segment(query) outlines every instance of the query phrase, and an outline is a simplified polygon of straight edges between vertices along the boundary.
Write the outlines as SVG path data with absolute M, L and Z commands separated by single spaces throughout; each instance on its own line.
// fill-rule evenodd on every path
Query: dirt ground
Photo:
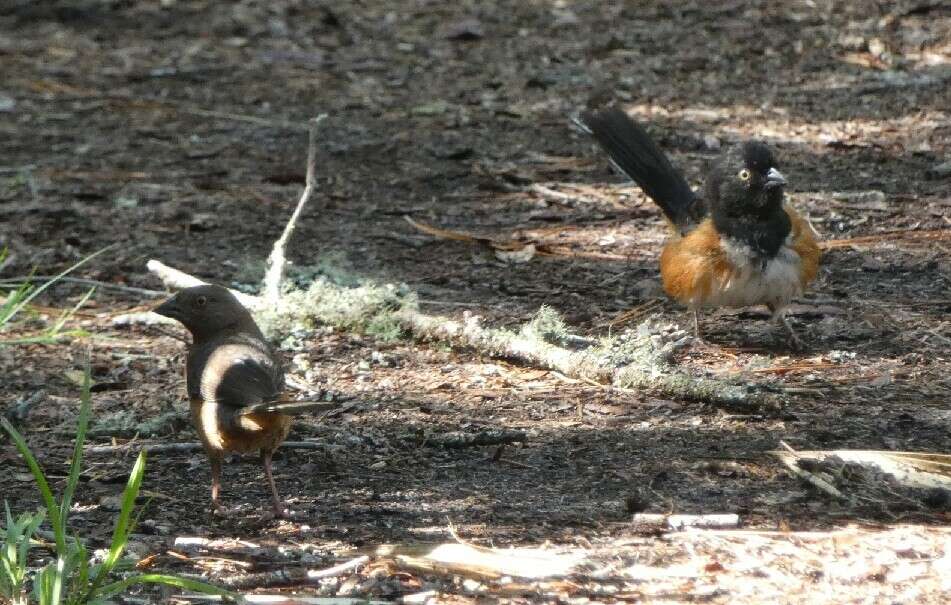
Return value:
M 323 444 L 315 450 L 283 450 L 275 464 L 278 485 L 296 516 L 291 521 L 259 520 L 267 496 L 255 458 L 226 466 L 224 500 L 239 510 L 224 519 L 208 515 L 208 468 L 201 453 L 152 454 L 144 485 L 151 500 L 141 519 L 138 555 L 157 553 L 155 569 L 228 576 L 249 567 L 211 569 L 164 553 L 174 536 L 230 537 L 344 553 L 380 544 L 447 540 L 450 521 L 464 539 L 483 545 L 574 545 L 641 535 L 631 524 L 632 513 L 738 513 L 744 529 L 825 531 L 850 524 L 916 524 L 939 556 L 951 510 L 946 499 L 905 497 L 841 504 L 793 479 L 769 453 L 783 441 L 798 449 L 871 449 L 948 452 L 951 445 L 951 103 L 951 8 L 938 2 L 437 2 L 410 0 L 385 2 L 13 1 L 0 11 L 0 235 L 11 254 L 1 276 L 52 275 L 107 244 L 119 244 L 75 275 L 126 289 L 101 286 L 73 323 L 91 334 L 60 346 L 0 347 L 2 408 L 42 390 L 22 427 L 50 474 L 62 480 L 78 401 L 75 373 L 90 350 L 95 381 L 93 442 L 194 441 L 183 403 L 183 329 L 112 325 L 112 316 L 155 303 L 163 287 L 144 267 L 151 257 L 200 277 L 252 291 L 303 186 L 308 118 L 325 112 L 318 149 L 318 191 L 289 248 L 294 277 L 402 283 L 419 293 L 423 312 L 458 318 L 473 312 L 491 326 L 517 326 L 544 304 L 559 310 L 578 334 L 603 335 L 618 314 L 653 302 L 652 312 L 688 327 L 691 318 L 659 290 L 657 259 L 667 233 L 659 212 L 641 192 L 614 173 L 590 140 L 572 128 L 569 117 L 586 106 L 616 100 L 644 121 L 695 185 L 720 147 L 755 135 L 775 145 L 791 199 L 827 243 L 819 279 L 789 314 L 807 349 L 791 352 L 764 310 L 722 311 L 704 316 L 705 340 L 690 344 L 678 362 L 697 371 L 771 383 L 788 403 L 782 415 L 749 415 L 566 379 L 557 373 L 446 346 L 317 329 L 285 354 L 297 379 L 356 398 L 340 412 L 298 421 L 290 439 Z M 73 519 L 78 530 L 105 541 L 133 455 L 90 455 Z M 433 238 L 411 227 L 404 216 L 443 228 L 544 243 L 557 253 L 514 264 L 470 243 Z M 494 461 L 495 448 L 442 449 L 419 444 L 407 434 L 523 428 L 530 437 Z M 14 449 L 0 445 L 0 492 L 15 511 L 34 508 L 37 497 Z M 75 283 L 59 285 L 37 302 L 59 310 L 76 303 L 88 287 Z M 392 599 L 419 589 L 396 582 L 351 593 Z M 35 332 L 52 312 L 41 307 L 17 332 Z M 747 602 L 725 585 L 706 600 L 737 603 Z M 135 427 L 156 416 L 164 419 L 150 436 Z M 637 548 L 672 548 L 660 537 Z

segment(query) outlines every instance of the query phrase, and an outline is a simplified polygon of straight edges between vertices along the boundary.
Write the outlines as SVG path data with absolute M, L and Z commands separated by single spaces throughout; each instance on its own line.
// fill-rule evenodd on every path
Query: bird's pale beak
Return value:
M 784 186 L 786 183 L 785 177 L 779 171 L 774 168 L 770 168 L 766 176 L 765 188 L 768 189 Z

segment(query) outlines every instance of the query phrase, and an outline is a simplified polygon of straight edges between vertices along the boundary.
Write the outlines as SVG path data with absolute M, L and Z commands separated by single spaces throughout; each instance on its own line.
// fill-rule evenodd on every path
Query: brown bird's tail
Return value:
M 340 407 L 341 401 L 328 402 L 324 401 L 269 401 L 244 406 L 241 408 L 240 415 L 246 415 L 256 413 L 279 413 L 291 416 L 316 412 L 320 412 L 329 411 Z
M 656 144 L 641 125 L 635 122 L 623 111 L 616 107 L 582 113 L 574 122 L 594 138 L 609 156 L 614 166 L 631 179 L 659 206 L 667 218 L 682 231 L 695 224 L 704 216 L 705 210 L 698 197 L 694 194 L 682 173 L 673 166 L 666 155 Z

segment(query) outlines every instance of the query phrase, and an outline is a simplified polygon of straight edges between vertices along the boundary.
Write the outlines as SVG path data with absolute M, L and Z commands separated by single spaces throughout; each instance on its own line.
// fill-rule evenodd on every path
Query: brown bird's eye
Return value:
M 744 168 L 738 174 L 738 178 L 743 181 L 749 181 L 751 174 L 749 170 Z
M 196 297 L 196 304 L 198 307 L 202 307 L 206 305 L 207 303 L 207 298 L 203 295 Z

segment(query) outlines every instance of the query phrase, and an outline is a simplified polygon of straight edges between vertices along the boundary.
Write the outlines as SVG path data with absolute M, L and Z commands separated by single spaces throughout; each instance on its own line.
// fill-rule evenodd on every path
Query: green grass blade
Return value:
M 141 451 L 134 465 L 123 494 L 120 512 L 117 519 L 109 552 L 93 582 L 85 594 L 85 599 L 101 598 L 99 587 L 115 566 L 125 548 L 131 528 L 130 521 L 136 498 L 140 489 L 144 474 L 146 459 L 145 451 Z
M 9 434 L 28 466 L 40 491 L 53 528 L 58 553 L 64 553 L 66 549 L 65 529 L 62 525 L 57 504 L 45 476 L 36 459 L 30 450 L 24 438 L 5 417 L 0 417 L 0 426 Z
M 59 280 L 61 278 L 105 252 L 118 245 L 112 244 L 87 256 L 55 276 L 50 280 L 35 288 L 26 296 L 16 304 L 7 319 L 7 321 L 33 300 L 37 296 Z
M 0 326 L 5 325 L 14 316 L 14 311 L 19 303 L 28 295 L 33 286 L 27 283 L 23 283 L 15 290 L 9 293 L 0 309 Z
M 67 561 L 64 554 L 58 554 L 54 563 L 55 567 L 53 569 L 50 584 L 51 585 L 49 598 L 51 605 L 60 605 L 64 581 L 67 574 Z
M 74 592 L 77 602 L 81 602 L 78 598 L 82 595 L 89 583 L 91 572 L 94 574 L 97 570 L 91 568 L 88 557 L 84 556 L 79 570 L 79 574 L 74 583 L 76 589 Z
M 60 522 L 65 526 L 67 521 L 73 498 L 80 474 L 84 443 L 88 428 L 91 411 L 91 373 L 90 360 L 87 354 L 84 366 L 83 383 L 81 389 L 81 403 L 79 412 L 76 438 L 66 486 L 62 496 L 60 512 Z
M 59 605 L 61 598 L 64 576 L 66 569 L 67 548 L 65 527 L 60 516 L 60 509 L 53 495 L 46 478 L 36 459 L 30 450 L 24 438 L 6 418 L 2 417 L 0 421 L 0 425 L 10 435 L 19 451 L 25 460 L 43 497 L 53 530 L 56 543 L 57 559 L 40 574 L 41 601 L 55 605 Z
M 42 569 L 34 576 L 33 585 L 34 596 L 40 605 L 51 605 L 52 601 L 52 595 L 53 587 L 52 576 L 54 572 L 51 563 L 46 566 Z
M 0 598 L 14 599 L 19 593 L 25 573 L 25 561 L 22 549 L 17 547 L 24 542 L 29 546 L 29 539 L 23 540 L 23 515 L 16 521 L 12 515 L 8 503 L 4 500 L 5 516 L 5 524 L 2 532 L 4 540 L 0 547 Z
M 87 337 L 89 333 L 84 330 L 78 329 L 64 332 L 60 332 L 54 335 L 44 334 L 39 336 L 9 339 L 0 339 L 0 345 L 44 344 L 58 344 L 63 338 L 72 337 Z
M 66 322 L 84 305 L 95 292 L 95 288 L 91 288 L 71 309 L 64 311 L 60 318 L 56 322 L 56 323 L 47 330 L 47 334 L 52 338 L 56 338 L 62 333 L 61 331 Z
M 19 546 L 18 559 L 24 567 L 27 563 L 28 552 L 31 546 L 31 541 L 32 537 L 45 518 L 45 514 L 41 511 L 28 516 L 29 521 L 23 526 L 22 537 L 22 541 Z
M 201 593 L 232 597 L 236 597 L 235 593 L 216 586 L 195 580 L 170 575 L 158 574 L 140 574 L 103 586 L 96 598 L 107 598 L 120 592 L 133 585 L 146 583 L 161 584 Z
M 80 598 L 88 585 L 89 575 L 89 558 L 87 549 L 77 537 L 70 552 L 66 577 L 69 581 L 66 593 L 66 603 L 86 604 L 87 603 Z

